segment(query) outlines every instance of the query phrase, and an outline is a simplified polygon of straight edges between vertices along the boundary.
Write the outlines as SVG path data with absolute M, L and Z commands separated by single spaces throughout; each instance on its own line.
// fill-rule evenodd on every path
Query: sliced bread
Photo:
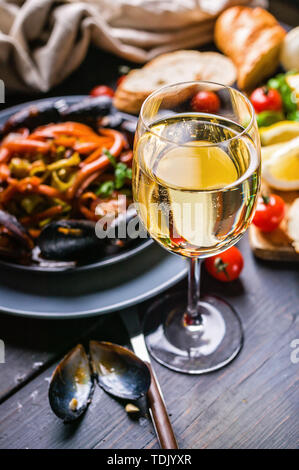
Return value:
M 201 52 L 190 50 L 183 50 L 162 55 L 152 60 L 140 69 L 132 70 L 117 88 L 114 99 L 114 105 L 119 109 L 131 113 L 138 113 L 144 100 L 154 91 L 163 86 L 181 82 L 196 80 L 207 80 L 229 85 L 233 84 L 236 78 L 236 71 L 235 67 L 230 59 L 216 52 Z

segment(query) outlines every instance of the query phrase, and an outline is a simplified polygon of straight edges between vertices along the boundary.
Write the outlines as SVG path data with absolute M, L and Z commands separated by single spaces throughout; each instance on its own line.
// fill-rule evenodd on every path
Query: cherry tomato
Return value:
M 117 86 L 121 86 L 120 85 L 126 77 L 127 75 L 125 74 L 123 75 L 121 75 L 117 80 Z
M 268 196 L 264 196 L 259 197 L 256 211 L 253 220 L 253 224 L 258 227 L 261 231 L 266 232 L 270 232 L 274 230 L 278 227 L 284 216 L 285 212 L 285 204 L 283 200 L 279 195 L 272 194 Z
M 253 91 L 250 97 L 252 103 L 256 112 L 259 113 L 265 111 L 282 111 L 282 99 L 279 92 L 275 89 L 270 89 L 267 87 L 260 87 Z
M 113 89 L 105 85 L 101 85 L 94 87 L 90 92 L 90 96 L 94 97 L 101 96 L 107 96 L 112 97 L 114 96 L 114 92 Z
M 218 95 L 211 91 L 200 91 L 194 95 L 191 101 L 191 105 L 193 110 L 199 112 L 214 113 L 218 111 L 220 107 L 220 100 L 218 96 Z
M 227 250 L 222 253 L 218 255 L 213 256 L 205 260 L 205 267 L 209 274 L 215 278 L 223 282 L 227 282 L 232 281 L 238 278 L 243 268 L 244 262 L 243 257 L 239 249 L 234 246 Z

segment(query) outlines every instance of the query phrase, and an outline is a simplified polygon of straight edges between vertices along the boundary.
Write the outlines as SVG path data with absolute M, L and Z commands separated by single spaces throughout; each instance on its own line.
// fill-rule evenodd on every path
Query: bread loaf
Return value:
M 218 48 L 233 60 L 237 68 L 238 78 L 237 84 L 239 88 L 248 90 L 256 86 L 267 77 L 274 73 L 278 65 L 280 49 L 281 45 L 286 33 L 274 17 L 268 12 L 260 7 L 254 8 L 235 6 L 224 11 L 219 17 L 216 22 L 214 36 L 215 42 Z

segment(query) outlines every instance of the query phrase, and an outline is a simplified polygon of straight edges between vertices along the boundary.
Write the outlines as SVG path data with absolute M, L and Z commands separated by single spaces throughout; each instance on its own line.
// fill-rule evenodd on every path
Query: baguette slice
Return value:
M 216 52 L 201 52 L 190 50 L 183 50 L 162 55 L 152 60 L 141 69 L 132 70 L 122 82 L 116 91 L 114 99 L 114 104 L 117 109 L 131 113 L 138 113 L 144 100 L 154 91 L 160 87 L 174 83 L 197 80 L 207 80 L 229 85 L 233 84 L 236 79 L 236 70 L 234 65 L 230 59 Z M 183 100 L 188 98 L 184 89 L 184 94 L 179 96 L 171 97 L 178 103 Z M 189 95 L 191 96 L 193 87 L 189 87 Z
M 241 6 L 235 6 L 224 11 L 218 18 L 215 25 L 214 36 L 215 42 L 217 46 L 221 51 L 232 59 L 236 66 L 238 71 L 238 88 L 247 90 L 251 89 L 257 85 L 263 80 L 275 72 L 279 62 L 280 49 L 286 32 L 279 24 L 272 14 L 259 7 L 253 8 Z

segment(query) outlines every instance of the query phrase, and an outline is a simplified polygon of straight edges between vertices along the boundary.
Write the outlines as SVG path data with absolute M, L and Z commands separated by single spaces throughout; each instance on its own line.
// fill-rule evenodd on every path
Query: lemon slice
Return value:
M 299 136 L 299 122 L 289 121 L 281 121 L 270 126 L 260 128 L 261 145 L 265 146 L 288 141 L 293 138 Z
M 286 144 L 274 151 L 271 157 L 266 160 L 263 164 L 263 178 L 274 188 L 285 191 L 292 190 L 299 190 L 299 137 L 296 137 Z
M 292 75 L 288 75 L 286 78 L 286 82 L 287 82 L 289 86 L 294 92 L 297 100 L 299 101 L 299 73 Z
M 274 152 L 279 149 L 283 146 L 287 144 L 285 143 L 278 143 L 280 144 L 275 144 L 262 147 L 261 146 L 261 150 L 262 162 L 266 162 L 265 161 L 270 159 Z

